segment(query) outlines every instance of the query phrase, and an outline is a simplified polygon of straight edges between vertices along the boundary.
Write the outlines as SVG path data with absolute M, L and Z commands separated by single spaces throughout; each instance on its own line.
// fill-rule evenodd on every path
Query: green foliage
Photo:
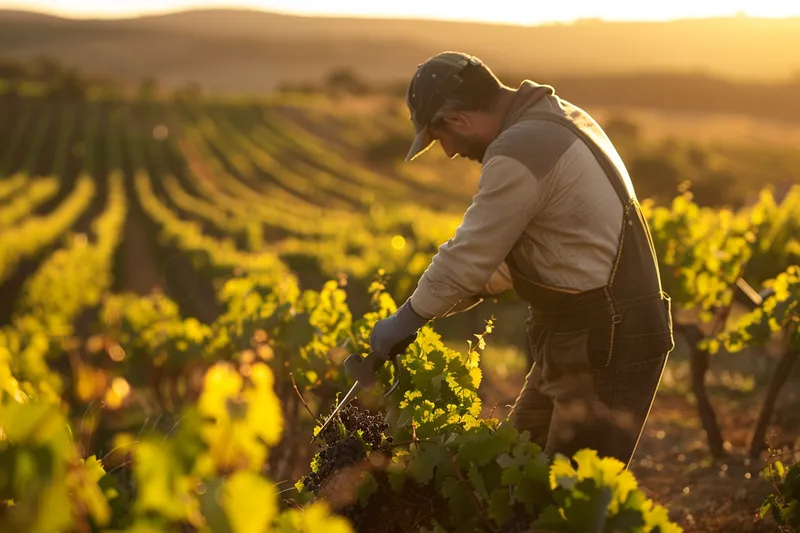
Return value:
M 5 229 L 0 247 L 0 281 L 6 280 L 14 271 L 20 262 L 32 256 L 44 247 L 53 243 L 72 225 L 88 206 L 95 193 L 96 186 L 92 178 L 87 175 L 83 175 L 65 200 L 60 203 L 56 209 L 45 215 L 29 217 L 13 228 Z
M 742 316 L 727 329 L 714 339 L 707 339 L 701 344 L 714 354 L 722 344 L 729 352 L 740 351 L 748 346 L 763 345 L 777 334 L 784 333 L 789 348 L 800 349 L 800 292 L 800 266 L 795 265 L 789 267 L 775 278 L 765 281 L 764 287 L 774 292 L 757 308 Z
M 767 515 L 771 516 L 782 532 L 793 532 L 800 531 L 800 463 L 796 463 L 788 467 L 780 460 L 776 460 L 765 467 L 761 474 L 763 478 L 772 482 L 775 490 L 765 498 L 758 512 L 758 519 L 764 519 Z
M 0 440 L 0 500 L 15 502 L 0 516 L 0 525 L 3 531 L 28 531 L 34 533 L 48 533 L 55 530 L 66 530 L 89 518 L 102 526 L 109 521 L 110 508 L 97 482 L 106 472 L 94 455 L 85 460 L 80 458 L 73 444 L 66 418 L 57 406 L 47 402 L 29 401 L 20 402 L 9 396 L 4 396 L 1 403 Z
M 135 440 L 123 433 L 116 435 L 119 446 L 129 448 L 135 493 L 112 476 L 93 455 L 86 460 L 80 458 L 67 420 L 58 407 L 39 398 L 21 402 L 10 395 L 3 396 L 0 447 L 0 499 L 14 502 L 2 515 L 4 530 L 43 532 L 68 529 L 88 522 L 101 527 L 122 528 L 126 531 L 167 531 L 177 524 L 210 527 L 211 531 L 241 533 L 333 530 L 345 533 L 352 531 L 343 519 L 331 516 L 324 504 L 317 504 L 304 511 L 281 512 L 277 500 L 277 488 L 260 472 L 270 449 L 278 443 L 284 426 L 279 402 L 275 394 L 272 370 L 264 363 L 253 364 L 245 373 L 229 363 L 216 363 L 203 374 L 203 388 L 197 405 L 185 407 L 181 413 L 181 424 L 171 436 L 148 431 Z M 14 389 L 6 377 L 6 390 Z
M 416 340 L 400 359 L 403 369 L 396 395 L 388 398 L 387 417 L 396 440 L 408 443 L 394 448 L 392 458 L 372 470 L 373 476 L 385 477 L 387 483 L 370 486 L 369 498 L 359 504 L 368 508 L 370 501 L 385 502 L 396 497 L 386 492 L 390 490 L 398 493 L 400 503 L 422 491 L 438 502 L 425 526 L 456 532 L 492 531 L 513 518 L 553 531 L 574 532 L 679 532 L 679 528 L 668 520 L 665 509 L 656 505 L 639 491 L 634 476 L 617 460 L 597 457 L 591 450 L 582 450 L 573 457 L 578 466 L 574 470 L 567 457 L 548 458 L 526 432 L 520 433 L 510 423 L 480 416 L 481 404 L 477 391 L 481 380 L 479 365 L 480 355 L 494 326 L 489 320 L 484 331 L 465 353 L 446 348 L 430 324 L 423 327 Z M 385 386 L 394 378 L 389 371 L 380 375 Z M 379 290 L 372 295 L 378 298 L 387 296 Z M 394 310 L 394 305 L 387 304 L 388 310 Z
M 288 119 L 286 99 L 273 106 L 207 102 L 187 93 L 176 108 L 165 108 L 156 98 L 155 85 L 144 83 L 139 98 L 154 115 L 136 113 L 130 104 L 106 102 L 110 109 L 92 104 L 84 142 L 72 143 L 76 107 L 67 105 L 58 136 L 53 174 L 79 172 L 59 198 L 59 204 L 41 214 L 33 209 L 55 193 L 52 179 L 35 180 L 26 172 L 2 180 L 0 279 L 9 281 L 26 259 L 47 256 L 26 282 L 9 324 L 0 329 L 0 522 L 2 530 L 49 531 L 163 532 L 189 527 L 215 532 L 353 531 L 331 502 L 309 498 L 296 483 L 302 507 L 287 507 L 282 499 L 293 490 L 289 465 L 305 459 L 302 448 L 323 422 L 313 414 L 353 384 L 340 368 L 347 353 L 366 352 L 373 323 L 393 313 L 442 243 L 453 235 L 466 197 L 429 171 L 393 171 L 391 178 L 337 152 L 323 136 Z M 382 521 L 374 502 L 389 502 L 399 521 L 409 501 L 426 510 L 408 522 L 409 531 L 492 532 L 511 522 L 559 532 L 677 532 L 664 510 L 643 496 L 633 476 L 618 462 L 583 449 L 570 458 L 550 457 L 506 421 L 482 417 L 480 355 L 495 326 L 492 319 L 464 352 L 446 347 L 432 322 L 401 357 L 400 388 L 386 399 L 381 394 L 396 377 L 390 364 L 379 370 L 380 385 L 359 395 L 358 401 L 386 415 L 393 441 L 390 458 L 374 456 L 356 491 L 358 504 Z M 778 203 L 766 189 L 754 206 L 735 210 L 701 208 L 687 192 L 667 206 L 646 205 L 666 290 L 680 307 L 698 311 L 702 322 L 712 321 L 732 302 L 734 286 L 740 275 L 775 293 L 759 308 L 702 347 L 724 344 L 730 351 L 762 342 L 779 330 L 797 335 L 799 192 L 797 187 Z M 158 290 L 145 295 L 113 290 L 114 263 L 132 200 L 158 232 L 159 242 L 188 255 L 200 273 L 212 278 L 222 313 L 209 323 L 184 315 L 180 304 Z M 340 141 L 350 147 L 391 130 L 387 114 L 362 124 L 338 122 Z M 790 524 L 796 508 L 795 475 L 785 474 L 781 491 L 765 507 Z M 28 130 L 39 136 L 30 145 L 45 146 L 46 120 L 29 127 L 33 111 L 15 122 L 8 152 L 15 154 Z M 367 311 L 357 311 L 345 290 L 366 285 Z M 310 266 L 320 290 L 303 289 L 308 270 L 288 268 L 289 260 Z M 98 156 L 97 141 L 109 125 L 107 157 Z M 62 85 L 79 96 L 84 87 L 65 74 Z M 108 167 L 108 187 L 96 184 L 101 161 Z M 90 232 L 71 235 L 70 228 L 91 218 Z M 40 156 L 31 148 L 28 162 L 31 169 Z
M 740 210 L 703 208 L 693 202 L 691 193 L 687 191 L 674 198 L 670 206 L 657 206 L 647 200 L 642 205 L 652 234 L 664 289 L 671 296 L 673 303 L 684 309 L 697 311 L 701 324 L 726 315 L 724 310 L 730 307 L 738 279 L 755 268 L 759 271 L 753 281 L 759 283 L 779 274 L 774 267 L 787 268 L 800 257 L 796 252 L 800 222 L 796 208 L 800 199 L 800 186 L 791 190 L 779 206 L 768 189 L 764 189 L 755 205 Z
M 670 521 L 665 508 L 652 504 L 637 487 L 636 481 L 631 473 L 623 470 L 624 464 L 612 458 L 599 458 L 593 450 L 580 450 L 573 458 L 577 468 L 565 457 L 557 457 L 550 471 L 550 480 L 558 505 L 545 510 L 536 525 L 553 531 L 576 532 L 605 532 L 609 531 L 630 533 L 648 531 L 663 533 L 676 533 L 682 530 Z
M 477 392 L 481 377 L 477 354 L 475 350 L 462 354 L 444 346 L 438 334 L 429 325 L 422 329 L 416 341 L 400 359 L 403 370 L 397 395 L 391 398 L 388 410 L 389 418 L 395 428 L 409 428 L 401 438 L 411 438 L 409 429 L 414 426 L 418 438 L 426 438 L 459 427 L 469 428 L 476 423 L 481 410 L 481 402 Z M 491 323 L 486 330 L 491 331 Z
M 686 192 L 674 198 L 670 208 L 646 205 L 645 213 L 648 218 L 657 254 L 661 262 L 662 280 L 665 290 L 677 304 L 690 309 L 697 308 L 701 322 L 710 322 L 717 307 L 729 304 L 733 295 L 732 288 L 752 253 L 752 244 L 755 240 L 755 233 L 748 222 L 746 213 L 735 213 L 730 210 L 721 210 L 702 208 L 692 202 L 691 194 Z

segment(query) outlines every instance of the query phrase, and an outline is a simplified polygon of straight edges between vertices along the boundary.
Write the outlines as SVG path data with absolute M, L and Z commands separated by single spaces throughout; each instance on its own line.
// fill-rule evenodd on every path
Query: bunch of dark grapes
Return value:
M 348 435 L 354 434 L 359 430 L 363 432 L 362 438 L 365 443 L 371 446 L 373 451 L 384 450 L 387 444 L 391 444 L 393 440 L 392 437 L 385 437 L 384 432 L 389 428 L 388 424 L 384 422 L 381 414 L 371 414 L 369 410 L 360 411 L 354 404 L 350 403 L 341 410 L 338 416 L 346 429 Z M 339 428 L 334 422 L 325 429 L 321 436 L 327 442 L 331 442 L 340 437 L 339 432 Z M 336 406 L 332 406 L 332 411 L 335 407 Z
M 339 470 L 363 460 L 367 457 L 367 444 L 373 452 L 382 452 L 387 453 L 393 437 L 387 437 L 383 434 L 390 426 L 384 422 L 381 414 L 372 414 L 367 410 L 361 410 L 352 403 L 343 408 L 337 415 L 345 429 L 343 434 L 338 421 L 334 421 L 324 430 L 320 436 L 325 442 L 319 450 L 318 467 L 316 472 L 311 472 L 303 481 L 306 488 L 318 495 L 320 487 L 326 479 Z M 361 440 L 356 436 L 360 430 Z M 332 404 L 331 411 L 335 410 L 336 406 Z
M 324 445 L 319 453 L 318 468 L 316 472 L 311 472 L 303 481 L 306 488 L 312 491 L 315 495 L 319 493 L 320 487 L 324 481 L 336 472 L 344 468 L 360 461 L 366 459 L 366 450 L 360 441 L 355 436 L 351 435 L 349 437 Z
M 303 480 L 304 487 L 316 496 L 323 497 L 336 496 L 346 492 L 357 479 L 357 474 L 347 468 L 364 462 L 367 458 L 367 450 L 376 453 L 390 454 L 392 439 L 383 434 L 389 427 L 380 413 L 371 413 L 367 410 L 361 410 L 352 403 L 342 409 L 337 415 L 337 420 L 333 422 L 318 436 L 325 441 L 320 447 L 317 460 L 317 470 L 308 474 Z M 369 518 L 367 509 L 355 502 L 348 501 L 338 504 L 331 502 L 337 513 L 349 519 L 358 532 Z M 336 406 L 331 406 L 332 413 Z M 357 436 L 360 431 L 361 439 Z

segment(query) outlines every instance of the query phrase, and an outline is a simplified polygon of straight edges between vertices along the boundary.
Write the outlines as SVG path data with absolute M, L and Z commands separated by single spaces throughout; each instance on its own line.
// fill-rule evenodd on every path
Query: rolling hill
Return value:
M 18 11 L 0 11 L 0 57 L 22 59 L 45 54 L 87 71 L 119 77 L 132 82 L 151 75 L 166 87 L 175 87 L 191 80 L 212 92 L 272 91 L 282 81 L 317 81 L 326 73 L 338 67 L 349 67 L 367 80 L 385 82 L 404 80 L 420 61 L 444 48 L 470 51 L 487 61 L 497 73 L 513 73 L 543 81 L 554 76 L 630 75 L 645 72 L 678 73 L 702 73 L 731 79 L 768 82 L 790 78 L 800 72 L 800 57 L 790 51 L 800 49 L 800 19 L 757 19 L 741 17 L 660 22 L 591 22 L 530 27 L 423 20 L 403 20 L 291 16 L 258 11 L 207 9 L 125 19 L 69 19 Z

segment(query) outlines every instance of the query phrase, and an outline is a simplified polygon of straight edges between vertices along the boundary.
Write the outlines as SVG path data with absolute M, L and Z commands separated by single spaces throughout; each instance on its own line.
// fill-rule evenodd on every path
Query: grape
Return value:
M 340 419 L 347 431 L 348 435 L 354 434 L 359 430 L 363 432 L 363 439 L 365 443 L 371 446 L 373 450 L 381 449 L 387 441 L 384 433 L 390 426 L 384 422 L 382 414 L 372 414 L 367 410 L 361 411 L 354 405 L 350 403 L 340 411 L 338 415 Z M 339 427 L 335 424 L 330 424 L 321 435 L 326 442 L 334 442 L 338 437 Z M 335 409 L 335 406 L 331 406 L 331 410 Z M 387 442 L 391 443 L 391 439 Z
M 321 487 L 327 479 L 339 471 L 367 458 L 367 449 L 364 444 L 370 447 L 372 452 L 387 453 L 392 442 L 391 437 L 386 437 L 384 433 L 390 426 L 383 421 L 383 415 L 377 413 L 373 414 L 366 410 L 362 411 L 352 403 L 342 409 L 337 416 L 345 429 L 345 434 L 341 433 L 340 427 L 336 422 L 329 425 L 320 435 L 325 442 L 320 448 L 317 459 L 318 467 L 317 471 L 311 473 L 303 479 L 304 486 L 318 496 Z M 342 511 L 355 521 L 361 511 L 349 507 Z M 358 431 L 362 432 L 363 444 L 356 435 Z M 331 412 L 337 406 L 331 405 Z

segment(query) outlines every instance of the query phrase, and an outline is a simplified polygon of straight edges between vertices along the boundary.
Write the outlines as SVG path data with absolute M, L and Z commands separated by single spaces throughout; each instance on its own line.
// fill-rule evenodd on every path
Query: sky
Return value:
M 528 0 L 456 1 L 407 0 L 401 1 L 375 0 L 0 0 L 0 9 L 26 9 L 75 18 L 90 17 L 106 18 L 165 12 L 198 7 L 242 7 L 305 15 L 364 16 L 443 19 L 509 23 L 526 25 L 556 22 L 570 22 L 577 19 L 600 18 L 607 20 L 662 20 L 743 14 L 761 17 L 800 16 L 800 2 L 792 0 L 672 0 L 668 2 L 632 2 L 628 0 L 580 0 L 548 2 L 533 2 Z

